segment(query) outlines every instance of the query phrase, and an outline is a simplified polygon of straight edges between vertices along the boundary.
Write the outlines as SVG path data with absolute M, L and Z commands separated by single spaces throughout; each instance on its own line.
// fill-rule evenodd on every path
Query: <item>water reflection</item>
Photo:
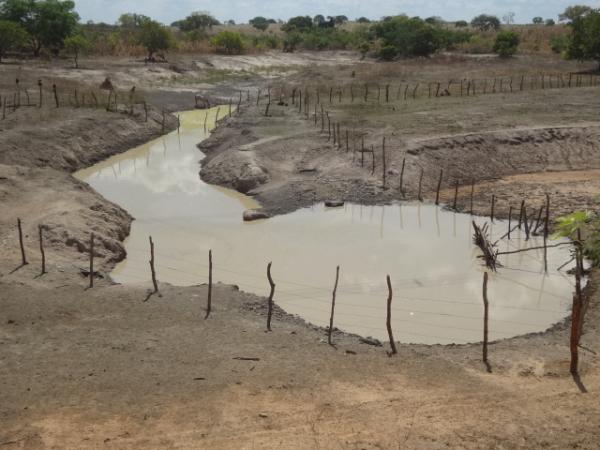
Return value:
M 273 260 L 272 272 L 276 282 L 276 301 L 288 311 L 318 325 L 327 325 L 336 265 L 341 265 L 335 325 L 344 330 L 385 339 L 386 273 L 391 275 L 394 290 L 393 313 L 394 334 L 399 341 L 426 343 L 474 342 L 481 339 L 483 305 L 481 298 L 482 266 L 472 242 L 471 217 L 443 210 L 432 205 L 412 204 L 381 206 L 346 205 L 342 208 L 328 209 L 322 204 L 251 225 L 242 223 L 242 211 L 257 206 L 252 199 L 229 190 L 205 184 L 198 177 L 201 155 L 195 145 L 205 137 L 203 112 L 181 113 L 181 130 L 82 171 L 78 175 L 106 197 L 129 211 L 136 219 L 126 246 L 129 256 L 113 273 L 115 280 L 125 283 L 140 283 L 149 281 L 147 238 L 152 235 L 156 244 L 158 276 L 161 281 L 185 286 L 207 282 L 207 252 L 213 250 L 215 280 L 239 285 L 242 290 L 267 295 L 266 265 Z M 491 277 L 489 294 L 491 305 L 490 334 L 493 340 L 545 329 L 567 314 L 572 288 L 569 279 L 556 269 L 570 257 L 566 247 L 549 251 L 550 274 L 544 274 L 541 252 L 520 253 L 501 258 L 505 267 Z M 511 241 L 501 241 L 502 249 L 512 250 L 541 244 L 536 238 L 526 242 L 523 234 L 517 229 Z M 506 232 L 507 224 L 497 220 L 491 230 L 497 239 Z M 215 113 L 212 109 L 206 123 L 214 123 Z

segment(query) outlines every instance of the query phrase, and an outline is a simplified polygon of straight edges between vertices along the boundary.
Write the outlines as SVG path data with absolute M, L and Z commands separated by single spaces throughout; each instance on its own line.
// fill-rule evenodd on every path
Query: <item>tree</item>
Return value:
M 515 22 L 514 21 L 515 17 L 515 13 L 513 12 L 507 12 L 503 17 L 503 21 L 504 21 L 506 25 L 510 25 Z
M 356 21 L 358 23 L 370 23 L 371 21 L 371 20 L 363 16 L 364 17 L 357 18 Z
M 261 31 L 266 31 L 270 24 L 269 20 L 264 17 L 260 16 L 250 19 L 249 23 L 255 28 Z
M 159 51 L 164 51 L 173 47 L 174 43 L 174 39 L 169 29 L 157 22 L 152 20 L 145 22 L 141 25 L 137 37 L 137 42 L 145 47 L 148 53 L 148 61 L 155 61 L 154 54 Z
M 231 26 L 235 26 L 236 24 L 235 20 L 231 19 L 230 19 L 226 21 L 227 25 Z
M 75 3 L 70 0 L 0 0 L 0 19 L 8 20 L 21 25 L 27 31 L 31 48 L 35 56 L 39 56 L 41 49 L 46 48 L 57 52 L 63 45 L 64 39 L 72 34 L 79 20 L 79 15 L 74 11 Z
M 561 22 L 572 22 L 579 18 L 584 16 L 591 12 L 592 12 L 592 8 L 588 6 L 582 5 L 574 5 L 566 8 L 564 12 L 558 15 Z
M 557 23 L 552 19 L 548 19 L 545 21 L 545 25 L 548 26 L 553 26 Z
M 320 14 L 316 15 L 315 15 L 313 19 L 313 22 L 315 26 L 320 27 L 326 22 L 326 20 L 324 16 Z
M 19 24 L 5 20 L 0 20 L 0 64 L 7 51 L 15 50 L 21 46 L 27 39 L 27 33 Z
M 223 53 L 229 55 L 238 54 L 242 53 L 244 46 L 242 37 L 240 33 L 231 31 L 222 31 L 217 34 L 211 39 L 211 43 L 216 49 L 218 53 Z
M 347 22 L 349 21 L 348 17 L 344 15 L 338 15 L 336 16 L 330 17 L 330 20 L 332 17 L 335 24 L 336 25 L 342 25 Z
M 571 40 L 568 51 L 568 57 L 580 60 L 594 60 L 600 62 L 600 10 L 593 10 L 579 17 L 575 18 L 571 24 L 572 32 Z
M 459 28 L 463 28 L 468 27 L 468 22 L 464 20 L 460 20 L 456 22 L 455 23 L 455 27 Z
M 117 22 L 117 25 L 123 28 L 130 29 L 136 29 L 146 22 L 151 21 L 150 17 L 141 14 L 131 13 L 125 13 L 120 16 Z
M 87 40 L 85 36 L 79 34 L 66 38 L 64 42 L 66 50 L 73 55 L 74 62 L 75 64 L 75 68 L 78 68 L 78 62 L 80 54 L 84 52 L 89 49 L 90 45 L 89 41 Z
M 313 20 L 308 16 L 297 16 L 289 19 L 287 23 L 282 26 L 282 31 L 286 32 L 286 33 L 295 31 L 300 33 L 310 31 L 313 29 Z
M 373 28 L 375 35 L 381 42 L 381 49 L 380 56 L 385 59 L 393 59 L 398 56 L 427 56 L 438 50 L 442 44 L 441 38 L 437 28 L 418 18 L 409 18 L 405 16 L 397 16 L 387 21 L 376 23 Z
M 198 31 L 199 30 L 203 32 L 210 29 L 214 26 L 220 25 L 219 21 L 209 14 L 205 12 L 194 12 L 183 20 L 174 22 L 170 25 L 180 28 L 184 32 Z
M 532 23 L 538 25 L 543 23 L 544 21 L 545 20 L 541 17 L 539 16 L 532 18 Z
M 482 30 L 480 31 L 497 30 L 500 28 L 500 20 L 496 16 L 481 14 L 473 19 L 470 24 L 475 28 Z
M 498 54 L 501 58 L 507 58 L 513 56 L 517 51 L 520 40 L 519 36 L 517 33 L 509 31 L 506 31 L 498 33 L 494 46 L 494 52 Z

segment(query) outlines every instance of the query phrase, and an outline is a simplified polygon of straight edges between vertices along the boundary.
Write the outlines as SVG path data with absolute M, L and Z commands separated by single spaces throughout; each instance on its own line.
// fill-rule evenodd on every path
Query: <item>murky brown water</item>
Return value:
M 114 270 L 112 278 L 121 283 L 149 283 L 148 236 L 152 234 L 156 247 L 157 270 L 159 281 L 180 285 L 207 283 L 207 252 L 213 250 L 214 280 L 238 285 L 246 291 L 267 296 L 266 265 L 272 260 L 276 302 L 286 310 L 318 325 L 327 326 L 336 265 L 341 265 L 335 325 L 345 331 L 385 339 L 386 274 L 390 274 L 394 291 L 393 326 L 396 340 L 415 343 L 460 343 L 481 341 L 482 331 L 482 266 L 472 241 L 471 216 L 445 211 L 432 205 L 409 204 L 385 206 L 366 206 L 347 204 L 344 208 L 328 209 L 321 205 L 264 221 L 247 224 L 242 221 L 243 210 L 258 206 L 252 199 L 229 190 L 208 185 L 200 180 L 198 161 L 203 157 L 195 145 L 207 136 L 203 129 L 204 111 L 182 113 L 182 130 L 117 156 L 76 174 L 107 198 L 128 210 L 136 219 L 126 246 L 129 257 Z M 490 335 L 494 340 L 544 330 L 567 315 L 573 288 L 570 277 L 556 269 L 570 258 L 567 246 L 549 250 L 549 273 L 544 275 L 541 250 L 502 257 L 503 268 L 491 277 L 489 292 L 491 307 Z M 500 242 L 500 251 L 540 245 L 541 239 L 526 241 L 517 231 L 511 241 Z M 493 236 L 499 237 L 507 231 L 507 223 L 495 222 Z M 199 310 L 204 307 L 204 299 L 194 298 Z M 215 113 L 212 109 L 208 122 L 214 124 Z

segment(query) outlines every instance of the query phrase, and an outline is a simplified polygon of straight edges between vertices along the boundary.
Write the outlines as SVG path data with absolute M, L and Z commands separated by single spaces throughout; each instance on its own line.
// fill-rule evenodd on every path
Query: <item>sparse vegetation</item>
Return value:
M 505 31 L 498 34 L 494 46 L 494 52 L 498 54 L 501 58 L 507 58 L 513 56 L 517 51 L 520 40 L 519 36 L 517 33 L 509 31 Z

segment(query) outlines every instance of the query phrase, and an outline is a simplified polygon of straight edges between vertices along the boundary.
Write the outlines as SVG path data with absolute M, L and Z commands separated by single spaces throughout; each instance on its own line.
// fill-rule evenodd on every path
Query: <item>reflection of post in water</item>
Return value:
M 151 150 L 149 149 L 146 154 L 146 167 L 149 167 L 150 165 L 150 158 Z
M 417 212 L 418 228 L 420 229 L 422 228 L 421 213 L 421 205 L 419 202 L 417 205 Z
M 111 168 L 112 171 L 115 179 L 118 179 L 118 177 L 114 167 L 114 165 L 112 165 Z
M 403 205 L 399 204 L 399 212 L 400 224 L 402 231 L 404 228 L 404 224 L 403 215 L 402 206 Z
M 119 160 L 118 163 L 119 174 L 122 174 L 121 165 L 121 160 Z
M 137 173 L 136 159 L 134 156 L 133 161 L 134 173 Z
M 453 215 L 453 237 L 456 238 L 457 236 L 457 216 L 456 212 L 454 212 Z
M 441 235 L 440 225 L 439 216 L 439 207 L 436 206 L 435 209 L 435 217 L 437 233 L 438 237 L 442 236 Z
M 539 293 L 537 306 L 540 307 L 541 305 L 542 300 L 544 292 L 546 277 L 549 276 L 545 273 L 542 273 L 542 280 Z
M 380 238 L 383 239 L 384 235 L 384 222 L 385 210 L 385 206 L 382 206 L 381 209 L 380 229 Z
M 369 221 L 372 223 L 373 219 L 374 211 L 374 206 L 372 205 L 371 204 L 370 209 Z

